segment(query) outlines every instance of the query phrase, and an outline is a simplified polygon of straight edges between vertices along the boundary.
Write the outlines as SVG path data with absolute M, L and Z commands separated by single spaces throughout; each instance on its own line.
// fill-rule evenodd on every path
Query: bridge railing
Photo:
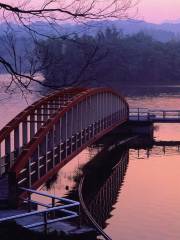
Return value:
M 70 89 L 66 89 L 52 93 L 45 97 L 44 97 L 25 109 L 6 125 L 0 132 L 0 176 L 5 172 L 7 172 L 13 165 L 24 149 L 28 142 L 30 142 L 39 130 L 42 127 L 55 115 L 57 111 L 64 108 L 68 103 L 72 101 L 73 97 L 85 89 L 78 88 L 74 89 Z
M 130 121 L 131 119 L 135 120 L 134 119 L 140 120 L 140 118 L 147 118 L 149 113 L 148 109 L 146 108 L 130 108 L 129 111 L 129 117 Z
M 29 189 L 22 188 L 20 189 L 28 193 L 28 198 L 24 200 L 24 201 L 28 203 L 29 207 L 28 209 L 29 213 L 24 213 L 8 217 L 0 218 L 0 223 L 12 220 L 18 221 L 24 219 L 24 224 L 22 225 L 26 228 L 36 228 L 42 226 L 47 227 L 47 225 L 52 223 L 79 217 L 80 211 L 80 203 L 76 201 L 65 198 L 60 198 L 56 196 L 36 191 Z M 43 197 L 44 198 L 49 198 L 51 202 L 48 204 L 39 201 L 35 201 L 31 199 L 31 194 Z M 37 206 L 41 206 L 45 208 L 46 209 L 40 210 L 33 210 L 31 213 L 31 204 L 35 204 Z M 38 220 L 35 222 L 31 222 L 34 221 L 31 217 L 38 217 Z M 27 224 L 27 220 L 28 218 L 31 223 Z M 78 208 L 77 212 L 76 210 L 75 212 L 74 208 Z M 58 213 L 62 213 L 59 216 Z
M 31 140 L 22 151 L 14 165 L 12 166 L 11 171 L 17 172 L 16 173 L 18 185 L 28 188 L 36 188 L 45 182 L 48 178 L 56 173 L 60 167 L 64 165 L 69 161 L 83 149 L 120 124 L 128 120 L 129 112 L 128 105 L 124 98 L 107 88 L 99 88 L 95 89 L 88 89 L 83 91 L 74 97 L 73 101 L 69 102 L 66 106 L 62 108 L 51 117 L 37 132 Z
M 169 120 L 174 120 L 179 119 L 180 121 L 180 110 L 167 110 L 157 109 L 139 108 L 130 108 L 129 115 L 130 120 Z

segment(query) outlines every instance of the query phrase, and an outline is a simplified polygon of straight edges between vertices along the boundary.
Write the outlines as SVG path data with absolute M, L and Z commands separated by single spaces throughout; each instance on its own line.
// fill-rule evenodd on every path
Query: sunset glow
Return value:
M 167 20 L 176 20 L 180 18 L 180 1 L 178 0 L 140 0 L 138 7 L 139 11 L 138 16 L 138 18 L 142 18 L 146 21 L 159 23 L 163 22 Z
M 132 12 L 134 13 L 135 12 L 133 11 L 138 9 L 138 12 L 135 18 L 146 21 L 151 22 L 157 23 L 161 23 L 168 20 L 175 21 L 179 19 L 180 19 L 180 1 L 178 0 L 138 0 L 138 2 L 137 6 L 133 8 Z M 35 7 L 40 7 L 44 1 L 45 0 L 38 0 L 40 1 L 32 0 L 28 2 L 28 6 Z M 11 0 L 2 0 L 1 2 L 9 4 L 15 4 L 15 2 Z M 69 3 L 69 0 L 64 0 L 66 1 L 59 1 L 62 7 L 63 6 L 67 6 L 67 3 Z M 99 2 L 102 5 L 103 2 L 106 6 L 108 1 L 103 0 L 105 1 L 98 1 L 95 3 Z M 18 1 L 20 4 L 25 1 L 22 0 Z M 87 4 L 89 2 L 87 1 L 81 1 L 83 2 Z M 134 19 L 134 14 L 132 14 L 132 15 Z
M 180 240 L 180 69 L 180 0 L 0 0 L 0 163 L 0 240 L 61 240 L 86 239 L 95 240 L 101 239 L 116 240 Z

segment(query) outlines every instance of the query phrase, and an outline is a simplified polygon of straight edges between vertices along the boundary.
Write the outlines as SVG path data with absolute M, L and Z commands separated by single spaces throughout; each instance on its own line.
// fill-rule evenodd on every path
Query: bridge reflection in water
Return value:
M 106 224 L 107 219 L 111 217 L 111 211 L 113 210 L 113 206 L 116 202 L 122 185 L 123 183 L 126 172 L 128 166 L 129 158 L 129 154 L 128 150 L 123 150 L 119 146 L 110 151 L 105 151 L 97 155 L 94 159 L 89 162 L 85 168 L 84 172 L 85 176 L 84 181 L 82 188 L 82 193 L 85 204 L 91 215 L 99 226 L 103 229 L 106 227 L 107 223 Z M 93 163 L 91 162 L 96 161 Z
M 111 218 L 111 214 L 116 203 L 122 187 L 125 177 L 129 162 L 129 154 L 131 157 L 131 161 L 141 159 L 147 159 L 153 155 L 161 157 L 163 160 L 163 154 L 172 156 L 174 154 L 180 154 L 179 150 L 179 146 L 154 146 L 150 149 L 136 149 L 128 148 L 122 151 L 122 147 L 117 147 L 111 151 L 105 151 L 97 155 L 94 160 L 97 160 L 95 164 L 92 164 L 91 162 L 88 163 L 89 167 L 86 166 L 84 171 L 85 177 L 82 190 L 84 200 L 85 204 L 91 215 L 99 226 L 104 229 L 108 226 L 107 220 Z M 173 145 L 171 144 L 167 143 L 167 145 Z M 94 167 L 90 166 L 94 165 Z M 97 162 L 100 161 L 100 163 Z
M 180 147 L 179 145 L 169 146 L 159 146 L 153 145 L 153 147 L 152 148 L 148 148 L 148 147 L 144 149 L 139 148 L 137 149 L 130 149 L 131 153 L 132 152 L 134 151 L 137 158 L 135 159 L 149 159 L 151 156 L 162 157 L 166 155 L 167 156 L 179 155 L 180 153 Z
M 113 206 L 116 202 L 120 189 L 123 183 L 124 178 L 126 173 L 128 162 L 128 154 L 126 153 L 122 158 L 120 162 L 114 168 L 112 173 L 106 181 L 99 190 L 98 192 L 92 201 L 91 201 L 89 205 L 89 209 L 92 215 L 96 220 L 96 222 L 103 228 L 107 227 L 106 226 L 106 221 L 110 216 L 111 211 L 113 210 Z

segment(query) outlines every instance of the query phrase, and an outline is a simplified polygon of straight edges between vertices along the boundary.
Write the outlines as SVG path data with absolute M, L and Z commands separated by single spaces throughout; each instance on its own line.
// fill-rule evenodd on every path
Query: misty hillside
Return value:
M 101 55 L 106 55 L 106 52 L 111 52 L 118 57 L 117 58 L 114 64 L 119 62 L 118 71 L 114 71 L 114 79 L 116 79 L 118 75 L 124 76 L 123 79 L 135 79 L 141 74 L 141 82 L 139 78 L 138 81 L 142 83 L 146 79 L 147 81 L 147 72 L 151 69 L 148 75 L 149 80 L 153 78 L 157 82 L 163 83 L 164 81 L 169 84 L 170 83 L 179 81 L 180 77 L 179 70 L 180 54 L 179 50 L 180 40 L 180 23 L 172 23 L 154 24 L 141 21 L 116 21 L 89 22 L 85 25 L 80 24 L 74 25 L 70 24 L 54 25 L 53 28 L 42 22 L 36 22 L 28 26 L 38 33 L 38 37 L 37 40 L 41 42 L 47 40 L 44 35 L 51 35 L 57 36 L 59 34 L 70 37 L 74 39 L 79 38 L 79 41 L 84 41 L 83 37 L 89 35 L 88 44 L 91 47 L 91 41 L 97 42 L 98 34 L 105 34 L 104 41 L 108 44 L 101 43 Z M 7 25 L 3 23 L 4 24 L 0 24 L 1 29 L 0 34 L 1 47 L 0 48 L 0 55 L 2 56 L 15 67 L 19 70 L 20 69 L 24 72 L 28 72 L 32 58 L 34 54 L 34 43 L 28 30 L 21 27 L 15 24 L 11 24 L 13 31 L 16 54 L 16 63 L 10 46 L 8 37 L 4 34 L 8 32 Z M 49 53 L 53 52 L 52 49 L 55 48 L 55 52 L 57 52 L 55 41 L 50 47 Z M 52 71 L 48 69 L 49 72 L 44 75 L 49 80 L 49 74 L 53 76 L 52 72 L 55 73 L 57 69 Z M 116 31 L 111 33 L 109 38 L 107 32 L 108 28 Z M 2 65 L 0 67 L 0 73 L 6 72 Z M 161 61 L 161 71 L 157 71 L 157 67 Z M 66 44 L 70 50 L 70 45 L 64 41 L 62 50 Z M 109 62 L 106 67 L 111 66 L 112 58 L 109 58 Z M 120 36 L 116 39 L 115 37 L 115 45 L 113 38 L 118 34 Z M 61 59 L 61 63 L 64 70 L 63 60 Z M 142 67 L 147 70 L 142 73 L 142 72 Z M 117 53 L 117 45 L 119 49 L 119 53 Z M 59 77 L 57 73 L 54 78 Z M 76 52 L 76 59 L 79 52 Z M 71 45 L 71 50 L 75 49 Z M 72 56 L 72 51 L 70 51 L 70 56 Z M 56 59 L 55 58 L 52 54 L 52 59 Z M 64 59 L 67 61 L 67 55 Z M 111 40 L 112 44 L 108 45 Z M 104 51 L 102 48 L 103 44 L 104 46 Z M 171 60 L 176 59 L 176 62 Z M 166 71 L 166 76 L 163 75 Z M 62 56 L 58 56 L 59 59 Z M 151 68 L 148 66 L 152 65 Z
M 99 30 L 104 31 L 108 27 L 113 27 L 120 31 L 121 31 L 125 34 L 131 35 L 142 31 L 151 36 L 156 40 L 160 41 L 165 42 L 169 41 L 173 39 L 180 39 L 180 24 L 178 20 L 177 23 L 170 22 L 159 24 L 155 24 L 142 21 L 133 20 L 129 21 L 123 20 L 106 21 L 89 21 L 86 25 L 82 24 L 72 24 L 68 23 L 59 25 L 55 24 L 54 23 L 53 28 L 46 23 L 41 21 L 32 23 L 29 27 L 33 29 L 35 32 L 39 33 L 39 37 L 43 37 L 43 35 L 55 35 L 59 34 L 66 35 L 77 33 L 79 35 L 87 34 L 90 35 L 95 35 Z M 29 31 L 23 27 L 12 23 L 11 24 L 14 33 L 20 37 L 29 37 Z M 7 32 L 9 28 L 8 28 L 6 23 L 1 23 L 0 26 L 1 31 L 0 32 L 0 36 Z
M 179 84 L 180 78 L 180 41 L 171 41 L 166 43 L 154 40 L 142 32 L 132 35 L 121 35 L 114 29 L 110 30 L 109 27 L 104 33 L 100 32 L 94 36 L 75 36 L 74 41 L 81 44 L 76 44 L 72 41 L 65 41 L 60 39 L 43 41 L 39 43 L 39 57 L 42 67 L 42 71 L 41 72 L 49 85 L 55 86 L 60 85 L 72 85 L 76 79 L 77 79 L 80 84 L 89 86 L 122 85 L 165 85 Z M 97 49 L 96 53 L 92 59 L 91 57 L 95 48 Z M 85 71 L 83 71 L 85 62 L 87 63 Z

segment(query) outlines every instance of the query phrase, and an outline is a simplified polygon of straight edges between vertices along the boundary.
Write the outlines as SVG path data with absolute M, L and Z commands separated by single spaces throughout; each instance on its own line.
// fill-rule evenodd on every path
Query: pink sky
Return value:
M 180 19 L 180 0 L 139 0 L 140 2 L 138 7 L 139 9 L 139 18 L 143 18 L 147 21 L 159 23 L 164 21 L 165 20 L 171 20 Z
M 135 1 L 139 1 L 138 7 L 139 11 L 138 15 L 138 19 L 140 19 L 151 22 L 160 23 L 166 20 L 173 20 L 180 19 L 180 0 L 133 0 Z M 12 4 L 13 3 L 14 5 L 19 2 L 20 3 L 24 1 L 25 1 L 33 5 L 41 5 L 42 1 L 43 2 L 48 0 L 16 0 L 18 1 L 10 0 L 0 0 L 0 2 L 8 3 Z M 66 3 L 69 1 L 73 1 L 71 0 L 65 0 L 63 1 L 61 0 L 58 2 L 62 3 Z M 87 0 L 81 0 L 82 2 L 85 1 L 89 1 Z M 106 0 L 104 0 L 104 3 L 107 3 Z M 103 3 L 103 0 L 101 0 L 101 3 Z M 78 3 L 79 0 L 77 0 Z

